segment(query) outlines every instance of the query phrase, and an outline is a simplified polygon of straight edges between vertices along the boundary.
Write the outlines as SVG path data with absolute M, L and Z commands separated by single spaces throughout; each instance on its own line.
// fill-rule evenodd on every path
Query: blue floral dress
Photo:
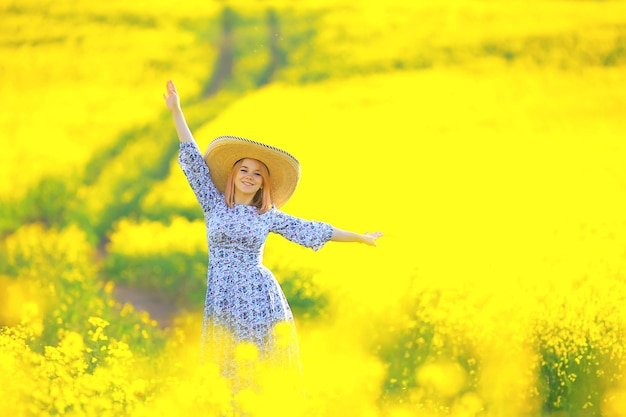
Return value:
M 267 359 L 288 367 L 299 367 L 299 354 L 292 312 L 276 278 L 262 263 L 264 243 L 270 232 L 276 233 L 298 244 L 317 250 L 330 240 L 333 228 L 330 224 L 305 220 L 288 215 L 273 207 L 265 213 L 259 215 L 257 207 L 244 205 L 227 206 L 224 196 L 212 182 L 208 168 L 195 142 L 180 142 L 179 162 L 201 206 L 205 216 L 209 256 L 207 286 L 203 324 L 203 358 L 217 362 L 225 376 L 234 379 L 240 378 L 241 368 L 246 361 L 254 358 Z M 249 348 L 238 352 L 240 346 L 253 347 L 251 355 Z

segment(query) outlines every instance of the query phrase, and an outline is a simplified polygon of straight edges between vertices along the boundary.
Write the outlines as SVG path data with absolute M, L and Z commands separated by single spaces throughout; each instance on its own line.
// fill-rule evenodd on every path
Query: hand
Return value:
M 166 89 L 167 93 L 163 95 L 167 106 L 170 111 L 174 111 L 175 110 L 180 109 L 180 100 L 175 86 L 172 80 L 168 80 L 166 84 Z
M 364 235 L 364 239 L 363 243 L 364 243 L 371 246 L 376 246 L 376 240 L 384 235 L 383 234 L 382 232 L 366 232 Z

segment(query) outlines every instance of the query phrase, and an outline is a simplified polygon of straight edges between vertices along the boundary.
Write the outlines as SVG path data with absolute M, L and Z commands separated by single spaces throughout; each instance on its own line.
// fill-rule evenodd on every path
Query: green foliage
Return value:
M 458 391 L 476 390 L 478 383 L 478 362 L 472 341 L 464 335 L 463 330 L 454 328 L 447 320 L 431 312 L 448 308 L 445 301 L 441 301 L 442 296 L 440 291 L 422 290 L 416 293 L 407 294 L 407 298 L 399 312 L 401 319 L 395 321 L 403 326 L 385 328 L 381 327 L 373 340 L 375 350 L 388 366 L 383 389 L 383 400 L 389 402 L 406 400 L 412 390 L 418 389 L 427 390 L 431 388 L 423 381 L 419 381 L 418 372 L 430 364 L 447 362 L 458 364 L 470 378 Z
M 276 28 L 278 18 L 275 13 L 256 12 L 246 13 L 225 5 L 220 16 L 221 32 L 217 42 L 219 46 L 219 54 L 215 62 L 213 71 L 204 90 L 204 96 L 211 96 L 223 89 L 238 92 L 243 92 L 252 90 L 267 82 L 269 77 L 268 72 L 273 72 L 270 68 L 277 63 L 276 50 L 271 48 L 272 40 L 281 34 L 271 32 L 271 28 Z
M 41 225 L 22 226 L 19 231 L 8 236 L 0 246 L 0 274 L 18 283 L 17 289 L 24 288 L 19 292 L 29 294 L 24 299 L 34 306 L 38 305 L 42 310 L 33 312 L 29 320 L 40 321 L 39 328 L 40 332 L 32 341 L 32 348 L 41 353 L 45 346 L 56 346 L 64 332 L 75 332 L 86 335 L 91 328 L 89 317 L 98 317 L 110 323 L 108 331 L 110 337 L 129 344 L 132 350 L 145 353 L 159 350 L 164 340 L 163 335 L 150 320 L 115 302 L 106 287 L 98 278 L 94 249 L 88 243 L 84 232 L 73 226 L 62 230 L 46 229 Z M 3 282 L 3 287 L 7 288 L 7 282 Z M 11 294 L 0 294 L 9 298 Z
M 541 355 L 540 381 L 544 398 L 544 408 L 548 413 L 565 412 L 571 416 L 601 415 L 601 405 L 609 389 L 623 379 L 621 361 L 622 353 L 616 350 L 615 340 L 620 339 L 623 331 L 610 323 L 611 319 L 604 318 L 598 321 L 598 327 L 587 334 L 573 331 L 572 327 L 546 326 L 537 326 L 538 329 L 546 329 L 545 333 L 537 332 L 538 350 Z
M 2 212 L 2 221 L 0 225 L 0 233 L 15 231 L 23 224 L 36 223 L 42 223 L 50 227 L 64 227 L 67 223 L 68 213 L 76 202 L 76 193 L 78 189 L 78 183 L 74 177 L 64 176 L 46 176 L 41 179 L 36 186 L 28 189 L 24 197 L 18 201 L 9 201 L 5 198 L 0 204 Z
M 327 317 L 326 312 L 329 302 L 329 295 L 325 289 L 315 282 L 313 272 L 286 270 L 280 268 L 273 271 L 281 283 L 281 286 L 290 305 L 296 317 L 308 320 L 318 320 L 322 317 Z
M 166 255 L 160 254 L 127 256 L 123 254 L 115 253 L 108 256 L 103 263 L 102 275 L 104 279 L 112 279 L 119 283 L 131 285 L 138 288 L 145 288 L 162 290 L 173 300 L 179 304 L 196 309 L 200 309 L 205 301 L 207 258 L 206 251 L 191 254 L 179 252 L 171 252 Z

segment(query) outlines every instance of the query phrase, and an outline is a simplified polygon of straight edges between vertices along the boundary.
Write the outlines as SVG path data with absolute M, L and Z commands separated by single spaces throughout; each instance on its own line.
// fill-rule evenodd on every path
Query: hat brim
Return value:
M 263 162 L 268 168 L 270 175 L 270 190 L 273 204 L 277 207 L 284 205 L 294 193 L 300 179 L 301 171 L 299 162 L 294 156 L 280 149 L 258 142 L 243 138 L 232 136 L 221 136 L 216 138 L 208 145 L 204 158 L 208 166 L 212 180 L 220 192 L 224 193 L 228 177 L 234 164 L 241 159 L 250 158 Z

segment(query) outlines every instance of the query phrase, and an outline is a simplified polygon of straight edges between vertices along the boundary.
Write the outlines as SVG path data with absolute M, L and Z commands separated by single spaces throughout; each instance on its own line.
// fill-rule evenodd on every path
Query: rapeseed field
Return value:
M 0 108 L 0 414 L 20 416 L 228 416 L 235 406 L 253 416 L 597 416 L 616 417 L 626 415 L 626 378 L 624 334 L 626 323 L 626 144 L 626 3 L 622 1 L 314 1 L 205 1 L 163 2 L 3 0 L 0 45 L 3 98 Z M 162 98 L 166 79 L 176 80 L 187 118 L 201 149 L 220 134 L 250 137 L 285 149 L 299 158 L 304 172 L 298 190 L 283 211 L 353 231 L 384 231 L 377 248 L 331 243 L 315 254 L 273 235 L 266 244 L 265 262 L 281 282 L 296 316 L 306 398 L 293 398 L 282 374 L 264 373 L 262 394 L 244 391 L 234 398 L 213 363 L 199 364 L 200 332 L 207 260 L 203 216 L 176 162 L 178 143 Z M 165 323 L 121 298 L 122 288 L 161 296 L 155 302 L 179 312 Z M 256 366 L 255 352 L 242 345 L 239 358 Z

